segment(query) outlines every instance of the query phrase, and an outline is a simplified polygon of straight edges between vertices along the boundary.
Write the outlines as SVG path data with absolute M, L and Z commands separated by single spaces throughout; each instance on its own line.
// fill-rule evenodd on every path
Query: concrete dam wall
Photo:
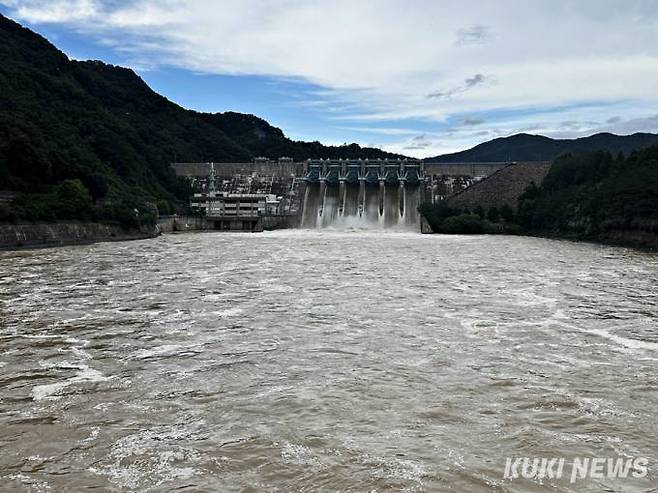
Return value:
M 350 228 L 418 230 L 421 225 L 417 208 L 422 201 L 423 177 L 422 162 L 408 160 L 320 160 L 307 163 L 305 178 L 307 184 L 305 192 L 301 228 Z
M 420 222 L 417 208 L 420 203 L 420 185 L 410 186 L 367 184 L 348 184 L 330 185 L 322 183 L 307 184 L 304 201 L 303 213 L 301 228 L 342 228 L 419 230 Z
M 540 181 L 548 163 L 433 163 L 412 159 L 311 159 L 301 162 L 294 162 L 288 158 L 273 160 L 258 158 L 251 163 L 172 163 L 178 176 L 188 178 L 196 194 L 191 199 L 191 208 L 208 213 L 207 199 L 212 189 L 224 197 L 240 195 L 246 198 L 254 194 L 266 197 L 267 203 L 261 214 L 263 229 L 286 227 L 319 228 L 364 228 L 420 230 L 420 221 L 417 208 L 422 202 L 438 203 L 445 200 L 461 207 L 471 207 L 484 199 L 485 207 L 507 203 L 513 205 L 527 183 L 526 174 Z M 492 187 L 485 177 L 495 177 L 496 187 Z M 488 182 L 484 187 L 477 185 L 479 181 Z

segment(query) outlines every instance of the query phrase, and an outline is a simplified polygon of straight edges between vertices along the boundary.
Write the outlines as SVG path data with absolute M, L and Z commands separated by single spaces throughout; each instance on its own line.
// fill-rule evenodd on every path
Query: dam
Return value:
M 422 201 L 424 174 L 422 161 L 406 159 L 379 159 L 375 160 L 361 159 L 347 160 L 339 159 L 311 160 L 306 162 L 304 179 L 306 183 L 301 228 L 351 227 L 372 229 L 376 228 L 418 230 L 420 221 L 417 207 Z
M 257 231 L 264 229 L 290 228 L 321 229 L 326 228 L 349 229 L 392 229 L 420 231 L 420 218 L 416 208 L 423 202 L 436 203 L 451 199 L 488 177 L 518 168 L 545 168 L 549 163 L 537 162 L 524 162 L 442 163 L 405 158 L 393 159 L 335 158 L 298 161 L 286 156 L 274 160 L 264 157 L 259 157 L 250 162 L 184 162 L 171 164 L 177 176 L 187 180 L 192 192 L 190 206 L 192 213 L 203 217 L 207 229 Z M 250 205 L 255 199 L 260 203 L 255 208 Z

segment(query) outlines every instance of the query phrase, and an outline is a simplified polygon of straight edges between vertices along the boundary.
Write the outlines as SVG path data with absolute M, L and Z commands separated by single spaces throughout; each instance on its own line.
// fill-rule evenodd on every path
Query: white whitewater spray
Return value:
M 302 227 L 308 229 L 322 228 L 345 229 L 381 229 L 411 231 L 418 231 L 420 221 L 417 209 L 419 202 L 420 187 L 416 186 L 373 184 L 351 184 L 329 185 L 322 183 L 309 183 L 306 188 L 302 220 Z

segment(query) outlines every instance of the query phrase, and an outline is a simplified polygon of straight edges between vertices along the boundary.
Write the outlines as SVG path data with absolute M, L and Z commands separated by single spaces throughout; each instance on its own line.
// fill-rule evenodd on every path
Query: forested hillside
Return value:
M 569 237 L 610 240 L 617 240 L 626 243 L 657 247 L 658 231 L 658 146 L 635 152 L 626 157 L 620 155 L 615 158 L 608 152 L 602 151 L 579 155 L 568 154 L 557 159 L 540 187 L 530 187 L 521 198 L 519 204 L 519 222 L 527 230 Z
M 81 213 L 89 207 L 60 207 L 64 196 L 79 204 L 100 201 L 133 210 L 147 200 L 171 201 L 185 198 L 188 192 L 175 177 L 170 167 L 171 161 L 249 161 L 257 156 L 288 156 L 297 159 L 324 157 L 383 157 L 391 155 L 379 150 L 354 145 L 337 147 L 324 146 L 319 143 L 296 142 L 286 138 L 281 130 L 254 116 L 236 113 L 204 114 L 184 109 L 154 92 L 131 70 L 94 61 L 79 62 L 70 60 L 44 38 L 0 15 L 0 190 L 11 190 L 32 194 L 20 199 L 13 211 L 0 211 L 5 220 L 18 217 L 32 220 L 78 218 L 93 212 Z M 105 210 L 101 213 L 112 217 L 113 211 Z
M 432 231 L 440 233 L 501 233 L 528 234 L 619 243 L 626 245 L 658 249 L 658 146 L 631 152 L 626 156 L 620 153 L 615 157 L 605 151 L 563 155 L 554 161 L 543 179 L 529 180 L 530 186 L 513 194 L 519 198 L 514 205 L 500 196 L 487 194 L 492 190 L 505 191 L 506 184 L 499 182 L 504 173 L 498 173 L 473 186 L 473 194 L 465 193 L 439 203 L 424 203 L 419 209 Z M 516 164 L 504 169 L 514 173 L 522 165 Z M 468 196 L 466 200 L 461 200 L 461 195 Z M 530 167 L 539 165 L 526 164 Z

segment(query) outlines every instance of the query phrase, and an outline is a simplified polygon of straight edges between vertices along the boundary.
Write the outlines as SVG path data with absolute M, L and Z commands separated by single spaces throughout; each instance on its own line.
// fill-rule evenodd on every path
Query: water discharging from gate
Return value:
M 349 183 L 331 184 L 321 183 L 308 183 L 305 194 L 302 223 L 302 227 L 308 229 L 319 228 L 390 229 L 418 231 L 420 218 L 417 210 L 420 200 L 420 187 L 416 185 L 391 185 L 382 183 L 376 184 L 367 183 L 353 184 Z

